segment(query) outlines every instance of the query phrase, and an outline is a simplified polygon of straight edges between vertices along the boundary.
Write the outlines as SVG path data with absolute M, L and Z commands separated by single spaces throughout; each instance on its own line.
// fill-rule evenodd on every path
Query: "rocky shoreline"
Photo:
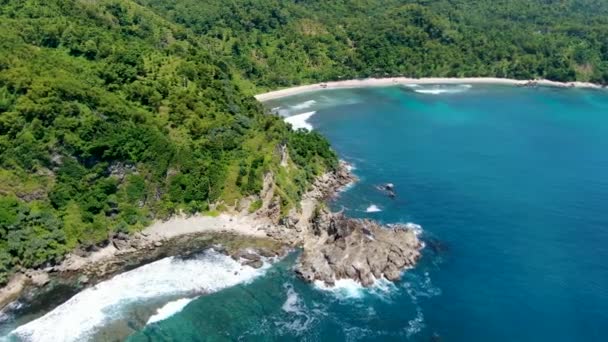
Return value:
M 376 280 L 384 278 L 391 281 L 397 281 L 400 277 L 402 270 L 413 267 L 420 256 L 420 250 L 422 246 L 416 235 L 415 228 L 410 224 L 404 225 L 382 226 L 372 220 L 359 220 L 347 218 L 342 213 L 334 214 L 327 212 L 321 214 L 314 220 L 312 228 L 316 239 L 308 241 L 296 267 L 296 273 L 304 280 L 310 282 L 321 281 L 328 286 L 333 286 L 338 279 L 352 279 L 365 286 L 372 286 Z
M 398 279 L 402 270 L 413 266 L 419 257 L 421 245 L 411 225 L 383 227 L 372 221 L 351 219 L 340 213 L 331 213 L 324 203 L 356 180 L 348 164 L 341 162 L 337 170 L 320 176 L 303 198 L 298 209 L 292 209 L 286 217 L 280 217 L 280 206 L 276 201 L 271 177 L 265 181 L 265 188 L 260 196 L 265 204 L 256 213 L 249 213 L 244 211 L 212 221 L 220 226 L 210 229 L 200 229 L 193 233 L 158 235 L 149 229 L 132 235 L 119 234 L 111 238 L 107 245 L 92 251 L 77 251 L 68 256 L 62 264 L 42 270 L 32 270 L 16 275 L 8 285 L 0 291 L 0 309 L 18 298 L 25 302 L 53 290 L 54 287 L 68 284 L 81 290 L 123 272 L 168 256 L 185 255 L 207 248 L 214 247 L 245 265 L 257 268 L 262 267 L 262 257 L 283 256 L 292 248 L 301 248 L 302 252 L 295 267 L 295 271 L 305 282 L 321 281 L 332 286 L 338 279 L 351 278 L 368 287 L 382 277 L 393 281 Z M 250 231 L 229 228 L 231 223 L 249 226 Z
M 349 165 L 343 162 L 335 172 L 326 174 L 318 178 L 311 190 L 304 197 L 301 204 L 302 210 L 296 214 L 289 215 L 267 232 L 269 236 L 302 248 L 302 253 L 298 259 L 295 269 L 296 274 L 305 281 L 310 282 L 320 281 L 329 286 L 333 286 L 339 279 L 352 279 L 364 286 L 372 286 L 377 279 L 385 278 L 392 281 L 398 280 L 403 270 L 414 266 L 420 255 L 420 251 L 423 246 L 416 234 L 421 228 L 413 223 L 383 226 L 371 220 L 364 220 L 349 218 L 342 213 L 333 213 L 324 205 L 325 201 L 335 195 L 343 188 L 356 181 Z

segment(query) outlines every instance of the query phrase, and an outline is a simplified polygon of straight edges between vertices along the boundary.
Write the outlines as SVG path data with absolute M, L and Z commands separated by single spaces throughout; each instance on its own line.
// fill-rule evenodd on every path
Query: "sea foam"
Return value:
M 280 318 L 274 322 L 274 328 L 278 328 L 279 331 L 287 332 L 292 334 L 299 335 L 307 330 L 314 324 L 320 320 L 320 316 L 322 313 L 314 308 L 310 310 L 308 307 L 295 290 L 292 284 L 286 283 L 283 287 L 285 288 L 287 297 L 282 307 L 282 309 L 285 314 L 280 315 Z
M 430 88 L 415 89 L 414 91 L 417 93 L 433 95 L 448 94 L 453 94 L 460 93 L 466 91 L 473 86 L 466 84 L 462 85 L 450 86 L 445 86 L 439 85 L 433 86 Z
M 168 296 L 189 296 L 212 292 L 250 280 L 264 273 L 269 264 L 257 270 L 248 266 L 244 266 L 229 257 L 209 249 L 196 258 L 184 260 L 172 257 L 165 258 L 118 275 L 81 292 L 42 317 L 17 328 L 10 335 L 29 341 L 81 341 L 90 339 L 95 329 L 113 320 L 120 319 L 129 306 L 146 300 Z M 173 304 L 157 313 L 157 320 L 186 305 L 185 301 L 180 301 L 179 304 Z
M 367 214 L 368 213 L 374 213 L 383 211 L 377 206 L 378 205 L 372 204 L 366 209 Z
M 292 286 L 285 286 L 287 289 L 287 298 L 283 305 L 282 306 L 282 310 L 288 313 L 297 313 L 301 312 L 300 303 L 300 299 L 298 295 L 295 291 Z
M 365 288 L 359 283 L 352 279 L 342 279 L 335 281 L 334 286 L 330 286 L 326 285 L 323 281 L 317 280 L 314 283 L 315 288 L 324 291 L 331 293 L 335 295 L 339 298 L 346 299 L 357 299 L 363 297 Z
M 334 295 L 339 299 L 360 299 L 367 295 L 371 295 L 380 298 L 384 300 L 389 301 L 392 294 L 396 292 L 397 288 L 394 283 L 384 278 L 375 279 L 373 285 L 369 287 L 365 287 L 353 279 L 340 279 L 335 282 L 334 286 L 328 286 L 322 281 L 317 280 L 313 283 L 316 289 L 330 293 Z
M 309 108 L 316 104 L 316 101 L 314 100 L 310 100 L 290 106 L 293 110 L 300 110 Z
M 297 130 L 301 128 L 311 131 L 313 128 L 311 124 L 307 121 L 311 117 L 317 112 L 314 111 L 295 115 L 285 118 L 284 121 L 292 125 L 293 130 Z
M 146 324 L 150 324 L 164 320 L 182 311 L 186 305 L 193 301 L 196 298 L 183 298 L 170 302 L 165 305 L 157 310 L 156 314 L 155 314 L 149 318 Z

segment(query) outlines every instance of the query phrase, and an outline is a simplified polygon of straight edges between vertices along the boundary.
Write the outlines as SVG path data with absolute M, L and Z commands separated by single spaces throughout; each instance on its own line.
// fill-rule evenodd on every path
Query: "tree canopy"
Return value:
M 238 70 L 232 61 L 190 30 L 163 18 L 132 1 L 29 0 L 25 1 L 0 1 L 0 241 L 0 283 L 14 269 L 43 267 L 60 261 L 64 254 L 76 247 L 104 243 L 113 233 L 137 231 L 154 219 L 165 218 L 179 212 L 192 213 L 206 211 L 212 203 L 234 204 L 235 200 L 260 191 L 264 173 L 277 170 L 280 162 L 279 146 L 286 145 L 289 150 L 302 151 L 301 144 L 313 149 L 295 160 L 277 185 L 285 196 L 284 203 L 294 204 L 316 174 L 336 166 L 336 157 L 325 140 L 317 134 L 292 131 L 279 117 L 265 113 L 263 106 L 241 88 Z
M 294 132 L 278 117 L 268 114 L 252 96 L 255 92 L 304 83 L 375 76 L 493 76 L 525 79 L 541 77 L 561 81 L 579 80 L 608 84 L 608 4 L 601 0 L 288 0 L 43 0 L 0 0 L 0 235 L 0 284 L 11 271 L 54 264 L 73 248 L 104 243 L 113 233 L 137 231 L 154 219 L 165 218 L 179 212 L 193 213 L 205 211 L 214 203 L 234 204 L 238 199 L 261 191 L 264 173 L 272 171 L 283 208 L 293 207 L 317 174 L 336 167 L 337 160 L 327 141 L 317 133 Z M 289 168 L 279 166 L 284 145 L 291 155 Z
M 177 1 L 155 0 L 138 0 L 164 17 L 191 29 L 221 50 L 224 55 L 233 57 L 244 78 L 251 80 L 259 87 L 266 89 L 303 83 L 364 77 L 402 76 L 417 77 L 470 77 L 487 76 L 523 79 L 544 78 L 560 81 L 577 80 L 608 84 L 608 3 L 600 0 L 358 0 L 333 1 L 311 0 L 288 1 L 274 0 L 239 0 L 227 2 L 219 0 L 183 0 Z

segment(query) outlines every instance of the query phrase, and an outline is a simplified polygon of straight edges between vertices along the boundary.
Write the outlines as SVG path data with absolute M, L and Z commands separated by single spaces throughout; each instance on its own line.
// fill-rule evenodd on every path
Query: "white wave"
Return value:
M 300 299 L 297 293 L 291 286 L 287 286 L 287 298 L 283 305 L 282 306 L 282 310 L 288 313 L 297 313 L 301 312 L 300 303 Z
M 406 328 L 406 335 L 408 339 L 413 335 L 414 335 L 420 332 L 425 326 L 424 320 L 424 316 L 421 309 L 418 306 L 416 317 L 408 321 L 408 325 Z
M 421 225 L 415 223 L 409 222 L 405 224 L 405 227 L 412 230 L 416 235 L 416 236 L 420 236 L 422 234 L 423 230 Z
M 298 335 L 308 330 L 312 324 L 319 321 L 319 317 L 324 313 L 321 310 L 315 309 L 310 310 L 302 300 L 291 284 L 287 283 L 283 285 L 287 290 L 287 296 L 286 300 L 282 306 L 282 310 L 287 314 L 281 316 L 274 324 L 276 328 Z
M 342 279 L 335 281 L 334 286 L 328 286 L 322 281 L 317 280 L 313 283 L 315 287 L 320 290 L 329 292 L 335 295 L 340 298 L 358 299 L 363 297 L 365 288 L 359 283 L 354 280 L 350 279 Z
M 354 280 L 350 279 L 342 279 L 335 281 L 335 286 L 328 286 L 324 282 L 316 280 L 313 285 L 319 290 L 331 293 L 340 299 L 360 299 L 367 295 L 378 297 L 386 301 L 390 301 L 390 297 L 395 293 L 397 293 L 398 289 L 394 283 L 384 278 L 379 279 L 375 279 L 373 285 L 367 288 Z
M 354 164 L 347 162 L 345 162 L 345 167 L 347 171 L 352 172 L 355 170 L 357 170 L 357 168 Z
M 1 310 L 0 311 L 0 323 L 3 323 L 12 319 L 14 317 L 9 313 L 12 311 L 17 310 L 23 306 L 23 303 L 17 300 L 9 303 Z
M 284 121 L 292 125 L 293 130 L 297 130 L 301 128 L 306 129 L 310 131 L 314 128 L 312 126 L 307 120 L 311 117 L 317 112 L 314 111 L 295 115 L 285 118 Z
M 121 318 L 128 306 L 145 300 L 167 296 L 190 296 L 198 294 L 214 292 L 224 288 L 248 281 L 264 273 L 269 265 L 257 270 L 251 267 L 242 265 L 231 258 L 209 249 L 198 258 L 184 260 L 172 257 L 165 258 L 118 275 L 106 281 L 100 283 L 77 294 L 66 302 L 40 318 L 19 327 L 10 333 L 26 341 L 82 341 L 90 338 L 95 329 L 113 320 Z
M 355 182 L 352 182 L 338 189 L 338 193 L 343 193 L 347 192 L 352 189 L 355 185 Z
M 193 301 L 196 298 L 182 298 L 175 301 L 170 302 L 165 305 L 157 310 L 156 314 L 155 314 L 149 318 L 146 324 L 150 324 L 164 320 L 182 311 L 186 305 Z
M 290 114 L 290 110 L 282 108 L 279 108 L 277 112 L 276 112 L 279 116 L 284 117 L 288 117 Z
M 461 93 L 473 87 L 467 84 L 452 86 L 445 86 L 437 85 L 430 88 L 417 89 L 413 90 L 418 93 L 425 94 L 435 95 L 446 94 L 450 94 Z
M 289 106 L 294 110 L 300 110 L 309 108 L 316 104 L 316 101 L 314 100 L 309 100 L 295 105 Z
M 382 211 L 377 205 L 373 204 L 366 209 L 367 214 L 368 213 L 382 212 L 380 211 Z

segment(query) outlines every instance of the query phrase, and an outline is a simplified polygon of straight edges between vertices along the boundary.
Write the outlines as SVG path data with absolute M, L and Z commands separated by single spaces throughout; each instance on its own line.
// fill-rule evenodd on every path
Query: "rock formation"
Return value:
M 303 252 L 296 267 L 296 273 L 304 280 L 311 282 L 319 280 L 330 286 L 340 279 L 353 279 L 365 286 L 371 286 L 376 279 L 385 278 L 392 281 L 398 280 L 403 269 L 412 267 L 420 256 L 421 245 L 414 230 L 405 225 L 382 226 L 370 220 L 363 220 L 347 218 L 342 213 L 334 214 L 324 211 L 314 218 L 312 225 L 312 236 L 307 238 L 304 244 Z
M 350 171 L 348 164 L 342 162 L 337 170 L 319 177 L 308 192 L 303 197 L 300 210 L 293 210 L 275 224 L 268 225 L 265 230 L 268 236 L 293 246 L 302 247 L 303 251 L 296 266 L 296 272 L 303 279 L 310 282 L 320 280 L 331 286 L 339 279 L 353 279 L 365 286 L 371 286 L 376 279 L 384 278 L 394 281 L 399 279 L 402 270 L 413 266 L 420 255 L 421 244 L 417 238 L 415 230 L 420 227 L 413 225 L 398 225 L 382 226 L 370 220 L 360 220 L 348 218 L 341 213 L 331 213 L 323 204 L 325 200 L 337 194 L 343 188 L 357 180 Z M 393 192 L 394 187 L 390 184 L 382 188 Z

